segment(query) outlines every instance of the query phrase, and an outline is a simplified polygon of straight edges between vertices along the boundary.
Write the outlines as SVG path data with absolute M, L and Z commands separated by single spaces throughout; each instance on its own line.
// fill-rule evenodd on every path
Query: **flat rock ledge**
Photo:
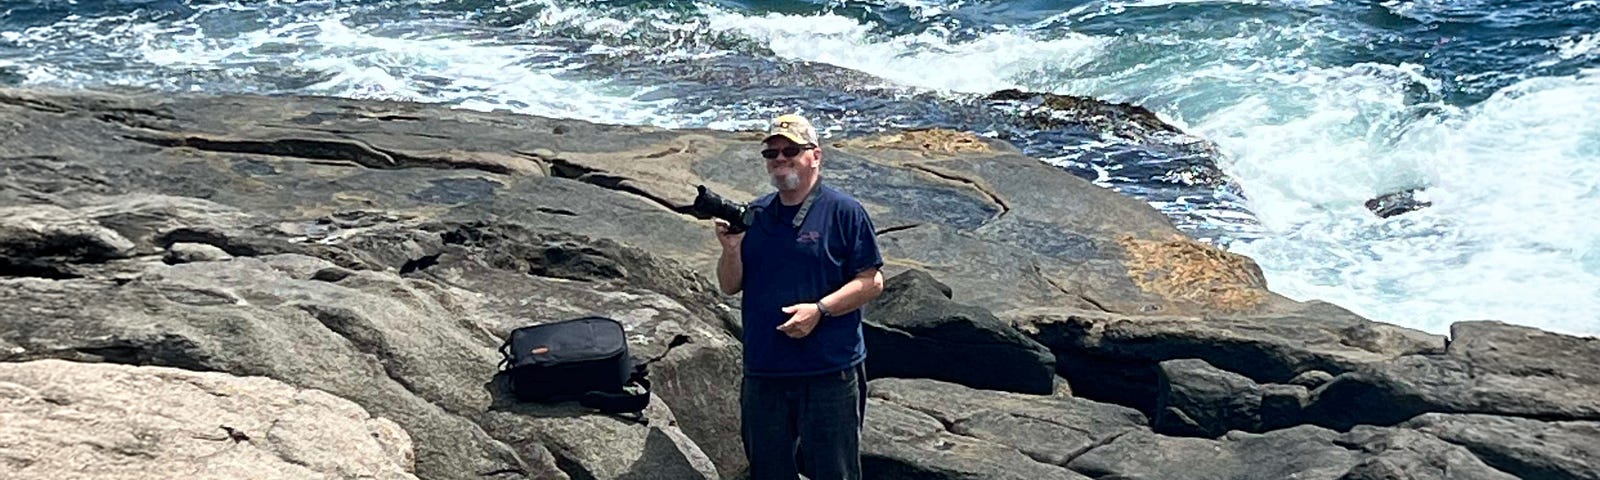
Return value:
M 165 478 L 367 479 L 414 480 L 415 454 L 410 436 L 395 422 L 371 415 L 357 404 L 318 390 L 301 389 L 271 379 L 166 368 L 42 360 L 0 365 L 0 466 L 14 479 L 96 478 L 101 479 Z
M 709 222 L 690 211 L 696 184 L 742 202 L 769 190 L 754 154 L 760 133 L 619 126 L 407 103 L 306 97 L 0 89 L 0 407 L 0 471 L 21 478 L 417 478 L 427 480 L 741 479 L 747 472 L 739 437 L 740 301 L 714 287 L 717 246 Z M 1290 300 L 1271 291 L 1253 260 L 1187 238 L 1152 207 L 1020 154 L 1006 143 L 967 133 L 921 128 L 828 143 L 827 181 L 861 200 L 874 218 L 891 288 L 867 307 L 869 405 L 863 435 L 867 479 L 1600 479 L 1600 341 L 1486 320 L 1456 323 L 1447 337 L 1368 320 L 1331 303 Z M 571 403 L 531 404 L 513 399 L 498 368 L 500 343 L 513 328 L 588 315 L 606 315 L 624 323 L 635 359 L 649 366 L 654 389 L 642 421 L 602 415 Z M 996 91 L 995 98 L 1038 103 L 1042 128 L 1071 128 L 1155 137 L 1180 132 L 1137 106 Z

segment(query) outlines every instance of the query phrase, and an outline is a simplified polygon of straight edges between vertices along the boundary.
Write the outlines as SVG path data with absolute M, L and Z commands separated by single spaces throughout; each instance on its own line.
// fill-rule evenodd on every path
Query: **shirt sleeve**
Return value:
M 849 211 L 845 231 L 850 247 L 850 253 L 844 265 L 847 280 L 869 269 L 881 268 L 884 263 L 876 239 L 876 229 L 864 208 L 858 204 Z

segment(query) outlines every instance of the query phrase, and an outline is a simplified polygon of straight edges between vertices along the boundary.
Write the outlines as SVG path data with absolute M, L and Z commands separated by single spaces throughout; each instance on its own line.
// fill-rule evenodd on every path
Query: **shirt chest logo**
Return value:
M 813 244 L 817 243 L 821 236 L 820 232 L 816 231 L 803 231 L 796 238 L 796 242 L 802 244 Z

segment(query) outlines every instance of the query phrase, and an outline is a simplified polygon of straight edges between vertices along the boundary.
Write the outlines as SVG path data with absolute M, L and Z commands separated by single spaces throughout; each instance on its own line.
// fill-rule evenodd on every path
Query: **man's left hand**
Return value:
M 781 309 L 785 313 L 791 315 L 789 320 L 776 328 L 792 338 L 798 339 L 809 335 L 819 322 L 821 314 L 816 305 L 812 303 L 790 305 Z

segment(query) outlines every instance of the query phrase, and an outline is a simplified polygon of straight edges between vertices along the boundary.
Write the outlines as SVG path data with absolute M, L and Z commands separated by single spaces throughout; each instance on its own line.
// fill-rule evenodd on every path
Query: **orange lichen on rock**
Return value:
M 1143 290 L 1172 299 L 1184 300 L 1222 311 L 1243 311 L 1257 306 L 1265 299 L 1266 283 L 1258 267 L 1246 257 L 1232 253 L 1176 235 L 1167 241 L 1136 239 L 1129 235 L 1118 236 L 1118 242 L 1126 251 L 1128 276 Z
M 925 154 L 946 154 L 950 155 L 971 152 L 983 153 L 993 151 L 992 147 L 982 139 L 973 133 L 942 129 L 925 129 L 921 130 L 910 130 L 882 136 L 863 139 L 856 142 L 848 142 L 864 148 L 909 150 Z

